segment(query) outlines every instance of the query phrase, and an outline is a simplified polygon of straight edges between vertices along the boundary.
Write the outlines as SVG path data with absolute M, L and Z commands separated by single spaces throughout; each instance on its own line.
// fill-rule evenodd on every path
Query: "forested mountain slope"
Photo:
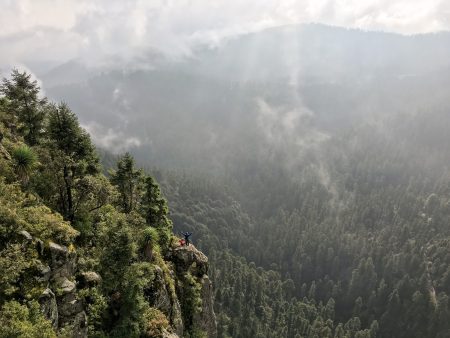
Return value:
M 65 103 L 56 105 L 41 97 L 37 83 L 27 74 L 14 70 L 10 79 L 4 79 L 1 87 L 0 114 L 0 337 L 196 337 L 216 337 L 216 328 L 211 281 L 208 276 L 208 258 L 193 246 L 180 246 L 172 231 L 172 223 L 168 216 L 167 202 L 161 195 L 159 186 L 154 179 L 135 167 L 134 160 L 128 153 L 119 158 L 108 178 L 104 176 L 94 147 L 87 132 L 80 127 L 76 116 Z
M 247 337 L 246 325 L 230 326 L 241 318 L 242 313 L 252 313 L 254 327 L 261 327 L 262 336 L 277 336 L 264 327 L 269 322 L 288 331 L 281 336 L 294 337 L 296 333 L 314 338 L 314 330 L 303 331 L 304 324 L 292 322 L 279 315 L 280 307 L 284 316 L 291 318 L 299 312 L 292 304 L 292 298 L 318 306 L 333 304 L 333 320 L 354 328 L 369 328 L 380 337 L 448 337 L 450 333 L 447 319 L 449 314 L 449 283 L 450 197 L 449 136 L 450 116 L 445 112 L 435 111 L 427 113 L 393 118 L 384 126 L 361 125 L 326 142 L 320 149 L 320 156 L 309 157 L 299 162 L 297 172 L 288 171 L 283 167 L 256 166 L 253 174 L 227 180 L 210 180 L 187 174 L 163 174 L 160 179 L 171 202 L 175 229 L 187 226 L 199 236 L 199 243 L 211 258 L 217 285 L 216 304 L 222 336 Z M 260 305 L 259 309 L 270 309 L 268 321 L 252 301 L 245 297 L 251 289 L 275 303 Z M 323 333 L 319 337 L 344 337 L 336 327 L 332 333 Z M 223 272 L 231 270 L 236 278 L 226 279 Z M 273 295 L 276 285 L 280 290 L 280 295 Z

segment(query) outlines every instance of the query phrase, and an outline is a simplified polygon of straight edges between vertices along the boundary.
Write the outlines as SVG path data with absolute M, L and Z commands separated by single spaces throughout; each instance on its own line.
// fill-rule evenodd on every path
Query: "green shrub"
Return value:
M 7 246 L 4 250 L 0 251 L 0 299 L 3 299 L 14 296 L 20 291 L 25 294 L 20 295 L 25 298 L 37 284 L 35 283 L 25 283 L 25 280 L 34 282 L 35 278 L 25 278 L 25 274 L 35 273 L 37 266 L 37 261 L 35 258 L 35 251 L 28 247 L 24 247 L 20 244 L 12 244 Z M 21 280 L 22 285 L 18 284 Z
M 21 145 L 13 150 L 12 157 L 17 174 L 19 179 L 24 186 L 29 182 L 29 177 L 37 162 L 37 158 L 34 152 L 31 148 L 26 145 Z
M 18 186 L 10 184 L 6 184 L 0 179 L 0 238 L 3 242 L 9 240 L 13 234 L 25 229 L 33 236 L 39 237 L 42 241 L 52 240 L 58 243 L 67 244 L 71 243 L 79 233 L 71 227 L 69 223 L 64 221 L 61 215 L 53 212 L 47 207 L 41 204 L 36 198 L 31 195 L 25 195 Z
M 192 274 L 189 272 L 182 276 L 182 296 L 180 297 L 182 314 L 183 316 L 183 321 L 185 325 L 186 331 L 191 333 L 194 332 L 195 326 L 193 321 L 195 314 L 202 312 L 201 286 L 201 285 Z
M 150 308 L 145 311 L 143 316 L 145 324 L 145 329 L 144 334 L 143 332 L 144 337 L 162 337 L 164 331 L 168 329 L 169 323 L 165 315 L 159 310 L 155 308 Z
M 142 237 L 146 244 L 149 241 L 153 242 L 152 243 L 152 244 L 156 244 L 159 243 L 159 239 L 160 239 L 158 230 L 156 228 L 150 227 L 148 227 L 144 229 Z
M 46 320 L 40 311 L 38 302 L 30 302 L 26 305 L 22 305 L 18 302 L 12 301 L 4 304 L 0 313 L 0 337 L 18 337 L 29 338 L 33 337 L 50 338 L 56 338 L 56 335 L 52 328 L 50 321 Z
M 208 338 L 207 333 L 195 327 L 189 331 L 191 332 L 186 333 L 186 338 Z
M 86 289 L 82 289 L 79 293 L 83 300 L 86 305 L 86 311 L 88 318 L 88 331 L 90 337 L 104 337 L 105 335 L 103 330 L 104 320 L 108 306 L 106 297 L 102 295 L 101 290 L 96 287 Z

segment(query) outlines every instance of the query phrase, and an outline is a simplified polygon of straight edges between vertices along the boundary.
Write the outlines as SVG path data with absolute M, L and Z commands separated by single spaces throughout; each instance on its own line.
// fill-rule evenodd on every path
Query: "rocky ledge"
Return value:
M 167 259 L 173 262 L 177 276 L 177 294 L 181 301 L 186 297 L 185 292 L 185 284 L 182 282 L 186 280 L 186 275 L 191 275 L 200 287 L 199 293 L 201 300 L 201 309 L 195 313 L 191 319 L 201 331 L 205 331 L 208 336 L 212 338 L 217 336 L 217 329 L 216 318 L 213 307 L 214 299 L 212 284 L 208 276 L 208 258 L 192 244 L 188 246 L 178 246 L 170 251 Z

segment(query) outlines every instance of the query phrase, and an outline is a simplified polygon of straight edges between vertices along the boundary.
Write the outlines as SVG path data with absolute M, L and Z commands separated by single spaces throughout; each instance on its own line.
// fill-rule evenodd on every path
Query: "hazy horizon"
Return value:
M 145 60 L 154 53 L 176 58 L 190 56 L 197 45 L 218 45 L 225 39 L 247 33 L 260 31 L 267 28 L 292 24 L 317 23 L 339 27 L 413 35 L 450 30 L 450 4 L 442 0 L 425 1 L 421 0 L 408 1 L 402 0 L 393 1 L 381 0 L 336 2 L 332 1 L 292 0 L 276 1 L 272 0 L 256 1 L 184 1 L 100 1 L 94 2 L 69 0 L 59 1 L 1 0 L 0 20 L 3 24 L 0 30 L 0 69 L 4 72 L 13 66 L 30 67 L 30 63 L 50 68 L 71 60 L 79 60 L 89 66 L 107 65 L 130 66 L 134 63 L 145 64 Z M 28 50 L 33 50 L 32 56 Z

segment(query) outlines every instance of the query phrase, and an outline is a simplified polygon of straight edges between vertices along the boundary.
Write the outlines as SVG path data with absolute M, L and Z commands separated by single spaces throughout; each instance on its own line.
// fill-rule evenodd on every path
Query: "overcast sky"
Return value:
M 88 64 L 95 65 L 114 60 L 129 62 L 136 58 L 145 59 L 148 54 L 156 50 L 175 57 L 188 55 L 192 46 L 199 43 L 217 44 L 225 37 L 278 25 L 315 22 L 346 27 L 412 34 L 450 30 L 450 1 L 445 0 L 240 0 L 54 0 L 0 0 L 0 68 L 27 64 L 31 61 L 48 62 L 55 65 L 75 58 L 81 59 Z

